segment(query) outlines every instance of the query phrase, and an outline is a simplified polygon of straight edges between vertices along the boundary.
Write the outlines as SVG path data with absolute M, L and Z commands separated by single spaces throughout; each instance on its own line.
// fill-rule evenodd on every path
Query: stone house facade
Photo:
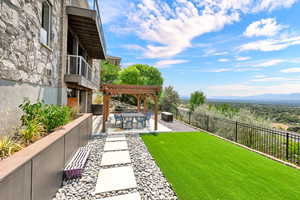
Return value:
M 94 0 L 93 5 L 89 5 L 88 0 L 0 0 L 0 117 L 0 135 L 9 133 L 19 126 L 19 119 L 21 112 L 18 107 L 26 98 L 34 102 L 41 100 L 48 104 L 52 104 L 76 106 L 82 112 L 90 112 L 90 107 L 92 100 L 92 92 L 99 89 L 100 78 L 99 75 L 100 60 L 105 59 L 106 55 L 106 50 L 99 11 L 98 0 Z

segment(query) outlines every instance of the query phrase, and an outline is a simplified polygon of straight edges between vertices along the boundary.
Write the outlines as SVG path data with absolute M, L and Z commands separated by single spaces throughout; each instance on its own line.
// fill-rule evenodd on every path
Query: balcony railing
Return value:
M 68 55 L 68 62 L 67 67 L 66 74 L 72 74 L 79 75 L 84 77 L 88 80 L 93 82 L 94 76 L 94 72 L 92 68 L 82 56 L 74 55 Z
M 103 46 L 104 51 L 106 52 L 106 45 L 104 37 L 103 27 L 102 26 L 101 15 L 99 7 L 99 3 L 97 2 L 100 0 L 94 0 L 93 9 L 94 10 L 96 11 L 97 15 L 97 24 L 100 31 L 101 37 L 101 42 Z

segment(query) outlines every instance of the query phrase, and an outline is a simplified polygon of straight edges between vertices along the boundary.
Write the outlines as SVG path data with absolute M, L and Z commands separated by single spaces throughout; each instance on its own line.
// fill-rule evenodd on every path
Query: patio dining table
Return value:
M 145 117 L 145 114 L 141 113 L 121 113 L 122 119 L 123 119 L 122 122 L 122 129 L 124 126 L 124 119 L 128 118 L 132 118 L 135 119 L 137 117 Z
M 130 118 L 139 117 L 145 117 L 145 114 L 141 113 L 121 113 L 121 115 L 123 118 L 132 117 Z

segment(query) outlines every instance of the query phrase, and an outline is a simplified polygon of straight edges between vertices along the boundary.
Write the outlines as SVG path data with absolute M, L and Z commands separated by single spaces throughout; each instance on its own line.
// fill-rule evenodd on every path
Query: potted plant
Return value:
M 96 97 L 93 99 L 92 110 L 93 115 L 100 115 L 102 114 L 103 106 L 103 96 L 100 94 L 96 94 Z

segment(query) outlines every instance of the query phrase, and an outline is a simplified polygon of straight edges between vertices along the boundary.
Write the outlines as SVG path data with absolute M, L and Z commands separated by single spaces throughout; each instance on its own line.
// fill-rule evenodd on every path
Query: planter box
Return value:
M 1 199 L 14 200 L 50 200 L 61 186 L 63 175 L 63 170 L 65 166 L 79 147 L 86 145 L 92 130 L 92 114 L 85 114 L 80 117 L 45 137 L 16 153 L 12 156 L 4 160 L 0 161 L 0 195 Z
M 93 115 L 102 115 L 103 108 L 103 104 L 92 104 L 92 107 L 91 105 Z
M 168 122 L 173 122 L 173 114 L 168 112 L 162 112 L 161 115 L 162 120 Z

